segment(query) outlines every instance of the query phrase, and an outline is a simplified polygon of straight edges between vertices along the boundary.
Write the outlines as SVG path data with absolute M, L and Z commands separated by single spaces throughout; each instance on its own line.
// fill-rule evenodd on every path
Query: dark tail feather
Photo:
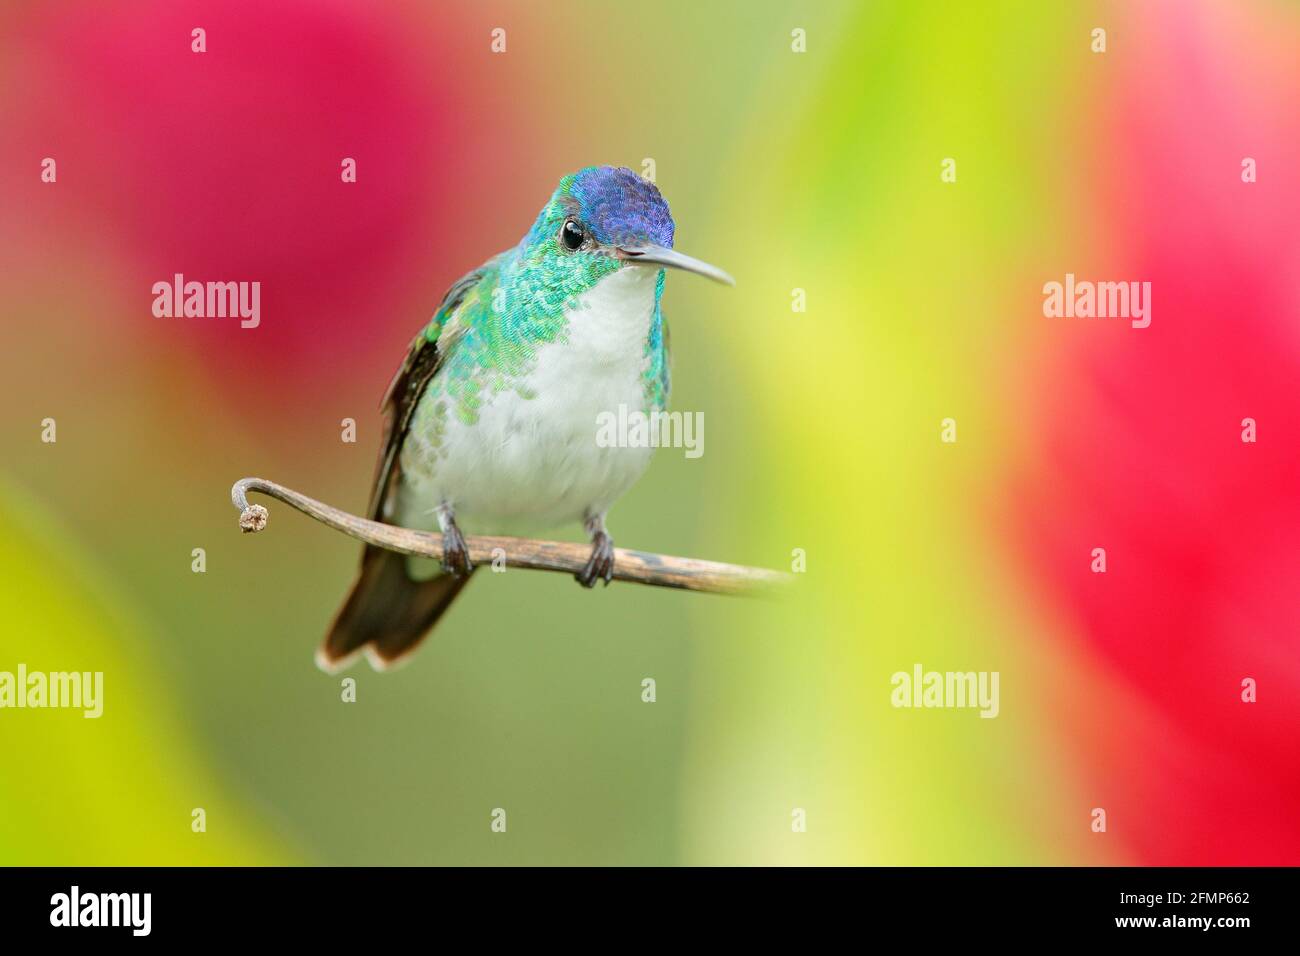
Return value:
M 469 579 L 442 573 L 426 581 L 413 581 L 406 572 L 406 556 L 385 549 L 366 547 L 359 576 L 316 656 L 322 669 L 332 672 L 343 668 L 357 652 L 365 648 L 377 669 L 389 667 L 413 651 Z

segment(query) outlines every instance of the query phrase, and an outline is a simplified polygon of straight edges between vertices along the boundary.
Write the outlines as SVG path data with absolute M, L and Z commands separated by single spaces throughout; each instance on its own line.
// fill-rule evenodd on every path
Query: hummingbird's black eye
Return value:
M 567 219 L 562 228 L 560 238 L 564 247 L 570 251 L 575 251 L 581 246 L 585 239 L 585 232 L 575 220 Z

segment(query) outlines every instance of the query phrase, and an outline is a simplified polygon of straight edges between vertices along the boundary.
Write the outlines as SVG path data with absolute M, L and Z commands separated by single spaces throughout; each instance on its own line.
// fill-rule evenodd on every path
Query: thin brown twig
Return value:
M 363 542 L 400 553 L 438 559 L 442 557 L 442 535 L 371 521 L 343 511 L 268 480 L 249 477 L 236 482 L 232 488 L 232 501 L 240 513 L 239 525 L 244 532 L 259 532 L 266 526 L 268 513 L 264 506 L 247 502 L 248 492 L 260 492 L 289 505 L 312 518 Z M 719 594 L 767 594 L 792 581 L 792 575 L 778 571 L 616 548 L 613 578 L 624 581 Z M 466 540 L 471 560 L 477 564 L 503 560 L 506 566 L 572 573 L 583 570 L 591 551 L 586 544 L 497 536 L 468 536 Z

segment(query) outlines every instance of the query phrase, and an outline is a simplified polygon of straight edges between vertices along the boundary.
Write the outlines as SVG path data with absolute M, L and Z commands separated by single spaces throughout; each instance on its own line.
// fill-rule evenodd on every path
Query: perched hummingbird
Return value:
M 592 542 L 591 557 L 576 578 L 585 588 L 612 577 L 615 551 L 605 523 L 607 510 L 644 474 L 652 448 L 602 446 L 596 441 L 598 416 L 623 406 L 649 414 L 664 410 L 670 390 L 668 336 L 660 306 L 666 267 L 682 269 L 733 285 L 726 272 L 673 250 L 674 222 L 658 188 L 628 169 L 600 165 L 564 177 L 522 241 L 452 284 L 429 324 L 415 337 L 381 404 L 386 424 L 369 511 L 373 520 L 443 533 L 442 566 L 367 545 L 357 580 L 316 657 L 323 669 L 338 670 L 364 649 L 375 668 L 383 669 L 412 652 L 473 573 L 461 527 L 482 534 L 521 534 L 580 520 Z

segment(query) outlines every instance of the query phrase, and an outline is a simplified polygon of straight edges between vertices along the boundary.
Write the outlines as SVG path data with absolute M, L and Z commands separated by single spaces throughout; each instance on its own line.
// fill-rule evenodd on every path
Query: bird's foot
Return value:
M 612 580 L 615 563 L 614 545 L 612 537 L 602 529 L 596 532 L 592 538 L 592 551 L 589 559 L 582 571 L 575 574 L 575 578 L 584 588 L 593 588 L 597 580 L 603 580 L 606 585 Z
M 463 535 L 453 519 L 449 517 L 442 522 L 443 545 L 442 568 L 444 572 L 460 577 L 467 577 L 473 569 L 468 548 Z

